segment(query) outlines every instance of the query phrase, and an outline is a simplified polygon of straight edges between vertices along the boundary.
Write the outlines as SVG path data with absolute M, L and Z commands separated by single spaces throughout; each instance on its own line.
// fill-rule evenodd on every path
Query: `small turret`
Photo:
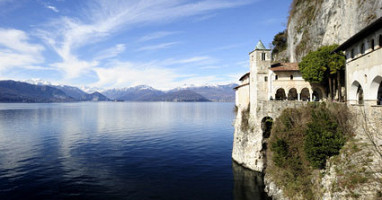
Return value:
M 261 40 L 257 44 L 254 50 L 250 54 L 250 86 L 251 84 L 250 92 L 250 96 L 251 112 L 254 112 L 257 107 L 257 101 L 268 100 L 268 77 L 269 69 L 271 65 L 271 49 L 267 49 L 264 45 Z
M 266 50 L 266 49 L 264 45 L 260 39 L 255 48 L 255 50 Z

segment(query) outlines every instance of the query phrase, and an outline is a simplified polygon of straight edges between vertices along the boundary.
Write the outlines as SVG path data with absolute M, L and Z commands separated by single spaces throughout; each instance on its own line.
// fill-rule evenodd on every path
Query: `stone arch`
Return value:
M 356 101 L 357 104 L 363 104 L 363 100 L 364 95 L 362 86 L 361 85 L 358 81 L 354 81 L 351 86 L 350 88 L 349 95 L 349 99 L 355 101 Z
M 286 98 L 286 94 L 284 89 L 283 88 L 279 88 L 279 90 L 278 88 L 275 95 L 275 99 L 278 100 L 285 100 Z
M 291 88 L 288 93 L 288 100 L 297 100 L 298 98 L 298 93 L 296 88 Z
M 380 76 L 376 76 L 371 83 L 370 88 L 370 96 L 373 100 L 376 99 L 377 105 L 382 105 L 382 77 Z
M 272 118 L 268 116 L 266 117 L 264 117 L 261 122 L 261 128 L 263 132 L 263 138 L 269 138 L 271 134 L 271 130 L 273 125 L 273 118 Z
M 300 93 L 300 100 L 305 101 L 310 101 L 310 92 L 308 88 L 303 88 Z
M 315 101 L 319 101 L 324 99 L 325 97 L 326 99 L 325 90 L 321 89 L 323 88 L 318 87 L 314 87 L 313 89 L 312 96 L 313 99 L 311 100 Z

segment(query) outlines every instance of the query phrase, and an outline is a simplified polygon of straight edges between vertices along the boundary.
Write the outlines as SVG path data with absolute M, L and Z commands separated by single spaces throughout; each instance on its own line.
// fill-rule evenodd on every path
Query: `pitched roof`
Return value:
M 266 50 L 266 49 L 264 45 L 260 39 L 255 48 L 255 50 Z
M 342 44 L 336 49 L 335 48 L 334 52 L 343 51 L 350 47 L 350 46 L 368 36 L 374 32 L 380 29 L 381 29 L 382 25 L 382 17 L 381 17 L 363 29 L 359 32 L 354 35 Z
M 272 64 L 270 70 L 275 71 L 299 71 L 299 68 L 298 63 L 274 63 L 276 64 Z
M 249 77 L 250 73 L 249 71 L 248 73 L 244 74 L 239 80 L 239 81 L 243 81 L 245 78 Z

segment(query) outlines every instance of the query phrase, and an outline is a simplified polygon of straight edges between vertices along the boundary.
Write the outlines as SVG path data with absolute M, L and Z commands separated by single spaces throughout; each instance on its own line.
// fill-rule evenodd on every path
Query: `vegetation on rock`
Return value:
M 283 186 L 283 190 L 286 196 L 291 198 L 300 197 L 303 199 L 313 199 L 314 195 L 312 177 L 316 174 L 318 170 L 324 168 L 327 159 L 333 155 L 337 155 L 347 139 L 350 135 L 348 125 L 348 119 L 349 115 L 346 107 L 342 105 L 330 104 L 331 105 L 313 103 L 301 108 L 284 110 L 280 117 L 276 119 L 269 142 L 271 149 L 267 152 L 268 162 L 268 166 L 266 172 L 277 185 Z
M 277 54 L 283 51 L 287 48 L 287 33 L 285 29 L 283 32 L 280 32 L 274 36 L 274 38 L 272 42 L 273 47 L 272 54 L 273 55 Z

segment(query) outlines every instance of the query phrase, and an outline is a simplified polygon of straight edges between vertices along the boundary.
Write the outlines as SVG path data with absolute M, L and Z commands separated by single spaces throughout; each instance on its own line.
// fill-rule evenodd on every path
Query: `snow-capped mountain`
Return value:
M 237 86 L 237 84 L 216 85 L 217 84 L 199 85 L 195 85 L 189 84 L 166 91 L 158 90 L 150 86 L 144 85 L 140 85 L 126 88 L 103 90 L 99 88 L 85 87 L 80 88 L 66 85 L 53 84 L 49 82 L 38 79 L 32 79 L 23 82 L 27 84 L 44 87 L 51 87 L 63 92 L 65 95 L 73 101 L 106 101 L 110 99 L 121 101 L 203 101 L 226 102 L 233 102 L 235 98 L 235 94 L 233 88 Z
M 157 90 L 149 86 L 144 85 L 141 85 L 133 87 L 118 89 L 112 89 L 102 92 L 104 95 L 111 99 L 125 101 L 152 101 L 152 99 L 159 96 L 164 94 L 164 92 L 159 90 Z
M 235 87 L 239 85 L 235 84 L 227 84 L 225 85 L 210 85 L 198 86 L 190 85 L 186 87 L 179 87 L 172 90 L 170 91 L 175 91 L 190 90 L 195 92 L 203 96 L 211 101 L 218 102 L 233 102 L 235 99 L 235 93 L 233 89 Z
M 226 85 L 206 85 L 202 86 L 190 85 L 186 85 L 167 91 L 163 91 L 155 89 L 149 86 L 143 85 L 127 88 L 117 89 L 113 89 L 107 90 L 102 93 L 110 99 L 125 101 L 203 101 L 226 102 L 233 102 L 235 98 L 235 94 L 233 88 L 237 86 L 237 84 L 228 84 Z
M 21 83 L 29 84 L 37 86 L 47 86 L 58 89 L 59 90 L 63 92 L 67 96 L 73 100 L 71 101 L 108 101 L 109 99 L 100 93 L 95 91 L 90 92 L 88 93 L 76 87 L 66 85 L 52 84 L 51 82 L 42 80 L 40 79 L 31 79 L 20 82 Z

